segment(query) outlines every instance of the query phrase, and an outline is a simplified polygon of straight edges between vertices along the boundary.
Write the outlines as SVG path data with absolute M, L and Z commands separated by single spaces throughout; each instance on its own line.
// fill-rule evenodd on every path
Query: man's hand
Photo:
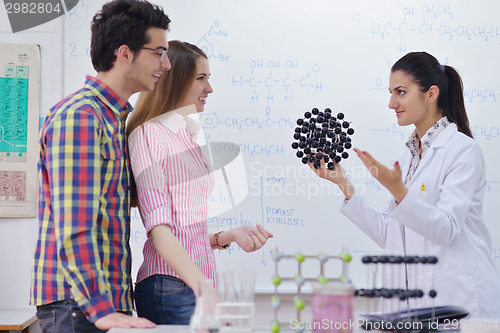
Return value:
M 156 324 L 144 318 L 139 318 L 124 314 L 123 313 L 115 312 L 100 318 L 93 323 L 98 328 L 102 330 L 108 330 L 113 327 L 126 328 L 152 328 L 156 327 Z

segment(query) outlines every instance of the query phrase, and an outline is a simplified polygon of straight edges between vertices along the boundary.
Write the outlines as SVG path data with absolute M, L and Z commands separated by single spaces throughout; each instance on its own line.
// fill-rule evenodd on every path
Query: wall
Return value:
M 209 56 L 214 92 L 207 100 L 206 110 L 199 119 L 209 142 L 233 142 L 239 145 L 245 162 L 247 194 L 243 202 L 234 206 L 224 186 L 210 197 L 211 204 L 226 212 L 209 216 L 210 231 L 223 230 L 247 223 L 261 223 L 277 236 L 260 251 L 247 255 L 237 247 L 217 254 L 219 270 L 234 269 L 254 269 L 259 272 L 257 286 L 259 291 L 271 291 L 270 278 L 275 268 L 269 254 L 277 247 L 284 253 L 291 254 L 300 251 L 313 255 L 319 251 L 338 255 L 345 247 L 354 255 L 349 274 L 359 287 L 366 285 L 366 273 L 359 261 L 365 253 L 380 253 L 380 249 L 337 211 L 343 198 L 335 187 L 318 179 L 295 156 L 290 147 L 295 120 L 312 107 L 326 108 L 345 113 L 356 132 L 353 136 L 354 145 L 370 152 L 387 166 L 398 157 L 412 129 L 398 126 L 393 112 L 389 110 L 387 88 L 390 66 L 406 52 L 424 49 L 433 54 L 444 64 L 452 65 L 461 73 L 465 86 L 466 105 L 475 138 L 484 151 L 489 182 L 485 198 L 485 216 L 493 234 L 495 263 L 500 264 L 500 237 L 499 212 L 500 178 L 498 150 L 500 144 L 499 83 L 500 28 L 496 17 L 500 4 L 493 0 L 444 2 L 422 1 L 308 1 L 217 1 L 205 2 L 190 0 L 174 3 L 164 0 L 155 2 L 162 5 L 173 21 L 168 39 L 178 39 L 198 44 Z M 2 24 L 1 42 L 39 43 L 42 48 L 42 79 L 41 116 L 62 97 L 80 88 L 87 73 L 94 74 L 89 57 L 89 21 L 103 2 L 86 0 L 80 2 L 74 11 L 59 19 L 24 33 L 11 34 L 4 17 L 0 17 Z M 36 235 L 36 219 L 1 219 L 0 224 L 0 282 L 0 308 L 28 308 L 31 258 Z M 366 171 L 354 155 L 343 163 L 353 181 L 375 206 L 381 207 L 388 193 Z M 134 275 L 142 259 L 141 250 L 145 235 L 136 212 L 133 212 L 131 243 L 134 254 Z M 280 274 L 293 274 L 296 264 L 290 261 L 280 266 Z M 327 276 L 339 275 L 339 266 L 333 262 L 327 269 Z M 306 269 L 306 276 L 315 277 L 318 269 L 311 263 Z M 220 144 L 219 149 L 230 149 Z

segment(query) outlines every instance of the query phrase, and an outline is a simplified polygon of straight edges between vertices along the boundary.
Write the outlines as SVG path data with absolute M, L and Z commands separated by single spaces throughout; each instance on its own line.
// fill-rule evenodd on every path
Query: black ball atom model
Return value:
M 354 129 L 350 127 L 350 123 L 344 120 L 344 113 L 338 113 L 336 117 L 332 115 L 332 109 L 326 108 L 322 113 L 318 108 L 314 108 L 310 111 L 304 112 L 304 118 L 297 119 L 297 123 L 298 127 L 295 128 L 294 139 L 298 141 L 292 142 L 292 148 L 297 150 L 296 156 L 301 159 L 303 164 L 312 163 L 317 170 L 321 167 L 321 159 L 327 164 L 328 169 L 333 170 L 335 166 L 334 162 L 339 163 L 342 159 L 346 159 L 350 156 L 346 150 L 352 148 L 352 145 L 350 136 L 354 134 Z

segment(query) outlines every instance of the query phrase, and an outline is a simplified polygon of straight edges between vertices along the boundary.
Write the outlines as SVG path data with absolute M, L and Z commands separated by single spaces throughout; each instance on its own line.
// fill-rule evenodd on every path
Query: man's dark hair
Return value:
M 127 45 L 135 56 L 142 46 L 150 42 L 146 33 L 148 29 L 153 27 L 168 30 L 170 20 L 164 12 L 162 8 L 142 0 L 115 0 L 105 4 L 102 9 L 94 17 L 91 26 L 92 37 L 91 40 L 91 55 L 93 66 L 97 72 L 105 72 L 111 69 L 116 59 L 115 52 L 121 45 Z

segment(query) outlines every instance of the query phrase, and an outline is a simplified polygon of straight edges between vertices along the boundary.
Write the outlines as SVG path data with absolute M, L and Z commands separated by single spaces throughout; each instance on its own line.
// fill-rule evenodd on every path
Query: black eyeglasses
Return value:
M 160 62 L 164 60 L 165 56 L 167 55 L 168 49 L 154 49 L 145 47 L 141 47 L 141 49 L 144 49 L 149 50 L 155 52 L 159 57 L 160 55 Z

